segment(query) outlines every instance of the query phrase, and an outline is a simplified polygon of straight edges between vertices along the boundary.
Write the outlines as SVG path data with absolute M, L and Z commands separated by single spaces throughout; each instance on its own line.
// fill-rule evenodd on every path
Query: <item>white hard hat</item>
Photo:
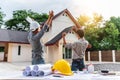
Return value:
M 33 20 L 33 19 L 28 16 L 26 19 L 30 24 L 30 30 L 34 31 L 41 26 L 39 24 L 38 22 Z
M 32 21 L 32 17 L 31 19 L 28 15 L 26 19 L 29 23 L 32 23 L 33 19 Z
M 34 31 L 38 28 L 40 27 L 39 23 L 35 21 L 32 21 L 30 24 L 30 30 Z

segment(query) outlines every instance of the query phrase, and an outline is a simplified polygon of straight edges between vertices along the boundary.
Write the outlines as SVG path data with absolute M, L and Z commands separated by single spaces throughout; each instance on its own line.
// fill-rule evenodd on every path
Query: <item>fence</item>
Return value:
M 91 61 L 104 62 L 120 62 L 120 51 L 113 50 L 109 50 L 107 51 L 87 51 L 85 54 L 85 61 L 89 61 L 87 62 Z

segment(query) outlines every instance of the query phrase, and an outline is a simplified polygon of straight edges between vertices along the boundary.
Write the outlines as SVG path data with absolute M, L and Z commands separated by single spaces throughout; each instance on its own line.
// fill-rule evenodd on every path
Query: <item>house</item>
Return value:
M 4 57 L 3 61 L 12 62 L 26 61 L 30 61 L 31 59 L 31 46 L 30 46 L 28 41 L 27 38 L 28 32 L 16 31 L 1 29 L 0 30 L 0 48 L 3 48 L 4 46 Z
M 62 40 L 62 32 L 66 32 L 68 33 L 66 37 L 66 38 L 68 42 L 71 42 L 78 39 L 76 37 L 74 34 L 75 33 L 71 31 L 71 27 L 74 26 L 78 27 L 78 28 L 80 27 L 76 20 L 74 18 L 71 14 L 67 9 L 66 9 L 62 11 L 57 14 L 53 17 L 52 25 L 46 32 L 42 38 L 42 41 L 44 45 L 45 43 L 44 47 L 45 57 L 45 61 L 48 63 L 53 63 L 58 60 L 63 58 L 67 60 L 71 60 L 72 50 L 71 50 L 64 48 Z M 5 47 L 5 56 L 4 60 L 9 62 L 24 61 L 31 61 L 31 47 L 28 42 L 27 39 L 27 37 L 28 33 L 26 32 L 15 31 L 7 30 L 0 30 L 0 45 L 6 46 Z
M 45 51 L 47 55 L 46 56 L 46 61 L 51 62 L 49 63 L 53 63 L 58 60 L 63 58 L 71 61 L 72 51 L 73 50 L 70 50 L 64 49 L 62 37 L 62 32 L 69 32 L 66 37 L 67 38 L 66 40 L 70 42 L 74 42 L 72 41 L 77 40 L 76 36 L 73 34 L 75 33 L 70 31 L 71 27 L 72 26 L 76 26 L 78 29 L 80 26 L 71 14 L 66 8 L 65 10 L 64 10 L 57 14 L 53 17 L 52 26 L 49 30 L 43 37 L 43 41 L 45 45 L 46 46 L 47 46 Z

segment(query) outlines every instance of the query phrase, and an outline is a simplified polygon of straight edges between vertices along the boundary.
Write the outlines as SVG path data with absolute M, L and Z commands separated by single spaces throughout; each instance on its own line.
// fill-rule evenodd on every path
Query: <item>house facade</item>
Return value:
M 3 59 L 2 61 L 11 62 L 16 62 L 27 61 L 31 61 L 31 47 L 28 42 L 27 38 L 28 32 L 16 31 L 8 30 L 0 29 L 0 48 L 4 48 L 4 53 L 3 51 L 4 55 L 3 56 L 2 55 Z
M 8 46 L 8 57 L 7 61 L 10 62 L 18 62 L 31 61 L 31 46 L 29 44 L 25 44 L 13 43 L 9 43 Z
M 45 52 L 44 55 L 46 63 L 53 63 L 60 59 L 64 59 L 63 58 L 69 61 L 71 61 L 72 52 L 71 50 L 67 50 L 65 47 L 64 49 L 62 37 L 62 32 L 67 32 L 66 38 L 67 42 L 72 42 L 78 39 L 76 37 L 74 33 L 74 32 L 71 31 L 71 27 L 74 26 L 79 27 L 77 28 L 81 27 L 79 25 L 71 14 L 67 9 L 66 9 L 62 11 L 57 14 L 53 17 L 52 25 L 46 32 L 42 38 L 42 43 L 46 45 L 43 45 L 44 51 Z M 1 44 L 0 46 L 4 46 L 5 47 L 4 54 L 4 61 L 11 62 L 27 61 L 31 61 L 31 47 L 27 39 L 28 32 L 13 31 L 9 30 L 0 30 L 1 33 L 5 32 L 5 36 L 4 36 L 0 34 L 0 44 Z
M 64 49 L 63 44 L 62 36 L 62 32 L 66 32 L 68 33 L 66 37 L 67 42 L 72 42 L 76 40 L 77 40 L 77 38 L 74 33 L 75 32 L 71 32 L 71 27 L 74 26 L 75 26 L 79 28 L 80 27 L 79 25 L 71 14 L 66 8 L 65 10 L 61 11 L 61 12 L 54 16 L 52 23 L 52 27 L 50 28 L 48 32 L 46 32 L 46 33 L 43 37 L 43 41 L 46 46 L 46 52 L 47 56 L 46 59 L 47 57 L 46 61 L 52 63 L 53 63 L 60 59 L 64 59 L 63 58 L 71 62 L 71 57 L 67 57 L 66 55 L 66 53 L 68 53 L 67 55 L 70 56 L 72 56 L 72 51 L 67 51 L 67 49 Z

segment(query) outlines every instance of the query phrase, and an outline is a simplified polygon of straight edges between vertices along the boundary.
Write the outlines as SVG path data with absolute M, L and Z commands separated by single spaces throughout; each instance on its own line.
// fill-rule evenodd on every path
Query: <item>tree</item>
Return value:
M 82 17 L 80 16 L 78 20 L 79 23 L 85 26 L 86 26 L 85 29 L 85 37 L 90 43 L 91 45 L 92 43 L 92 48 L 88 50 L 114 50 L 112 49 L 116 50 L 120 49 L 120 38 L 119 40 L 120 34 L 120 17 L 116 18 L 117 17 L 111 17 L 110 20 L 108 20 L 104 22 L 102 15 L 97 15 L 99 14 L 94 13 L 92 18 L 89 18 L 83 15 Z
M 13 11 L 13 18 L 7 21 L 6 22 L 5 24 L 7 29 L 13 30 L 24 31 L 28 31 L 29 29 L 29 24 L 26 20 L 26 17 L 29 16 L 40 23 L 41 22 L 43 22 L 47 20 L 48 16 L 48 15 L 44 13 L 40 14 L 36 12 L 34 12 L 30 10 L 26 11 L 27 10 L 15 10 L 17 11 Z
M 3 19 L 5 16 L 5 14 L 3 14 L 2 10 L 1 12 L 1 7 L 0 10 L 0 29 L 3 23 Z
M 86 39 L 92 44 L 92 48 L 88 50 L 114 50 L 112 49 L 116 50 L 120 49 L 120 47 L 119 42 L 120 44 L 119 39 L 119 31 L 117 27 L 116 28 L 115 24 L 110 21 L 106 21 L 106 24 L 105 22 L 104 27 L 98 28 L 92 28 L 90 27 L 85 29 L 86 35 Z
M 88 16 L 84 14 L 85 15 L 79 15 L 81 16 L 77 18 L 77 20 L 80 25 L 85 27 L 86 28 L 91 28 L 89 27 L 94 28 L 102 27 L 100 26 L 102 25 L 104 21 L 102 15 L 96 14 L 98 13 L 93 13 L 93 16 L 91 17 Z
M 89 50 L 99 50 L 100 48 L 99 44 L 100 40 L 99 34 L 103 33 L 103 31 L 101 27 L 101 24 L 103 24 L 103 20 L 104 22 L 102 15 L 100 15 L 96 13 L 94 13 L 92 17 L 90 17 L 86 15 L 82 15 L 78 18 L 77 19 L 80 25 L 85 26 L 85 37 L 89 42 L 92 46 L 93 47 Z
M 111 23 L 113 23 L 115 27 L 116 26 L 118 29 L 120 33 L 120 17 L 116 17 L 112 16 L 111 18 L 110 16 L 110 20 L 106 22 Z
M 96 28 L 101 27 L 101 25 L 103 21 L 103 19 L 102 15 L 100 15 L 96 13 L 94 13 L 93 16 L 93 23 Z
M 81 26 L 87 26 L 85 25 L 89 24 L 91 18 L 88 16 L 84 14 L 85 15 L 80 15 L 77 19 L 77 20 Z
M 105 46 L 107 47 L 107 49 L 113 50 L 114 48 L 115 50 L 119 50 L 120 49 L 120 40 L 119 37 L 120 37 L 120 25 L 119 24 L 120 24 L 119 20 L 120 21 L 120 18 L 112 17 L 110 18 L 111 19 L 106 21 L 106 23 L 105 23 L 105 28 L 104 28 L 104 39 L 103 39 L 104 43 L 107 43 Z M 108 44 L 109 43 L 109 44 Z M 108 48 L 109 47 L 109 48 Z

